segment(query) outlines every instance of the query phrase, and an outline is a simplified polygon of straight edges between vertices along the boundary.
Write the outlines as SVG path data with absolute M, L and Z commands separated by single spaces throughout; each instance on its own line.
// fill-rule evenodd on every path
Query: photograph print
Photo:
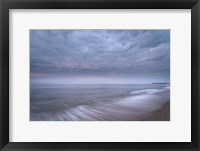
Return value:
M 116 30 L 108 30 L 100 29 L 94 30 L 86 29 L 82 30 L 76 29 L 54 29 L 50 30 L 42 29 L 30 29 L 30 121 L 170 121 L 170 30 L 136 30 L 132 29 Z

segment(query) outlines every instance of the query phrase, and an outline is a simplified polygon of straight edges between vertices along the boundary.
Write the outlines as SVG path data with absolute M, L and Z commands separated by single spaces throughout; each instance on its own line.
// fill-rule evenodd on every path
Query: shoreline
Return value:
M 125 96 L 112 99 L 102 99 L 95 102 L 91 102 L 94 104 L 89 104 L 77 105 L 73 107 L 65 109 L 65 105 L 62 101 L 61 103 L 64 108 L 62 111 L 59 107 L 60 104 L 49 104 L 53 106 L 47 106 L 44 104 L 40 104 L 46 110 L 52 107 L 57 107 L 58 111 L 51 112 L 51 110 L 44 112 L 35 113 L 31 114 L 31 121 L 170 121 L 170 90 L 166 90 L 164 91 L 158 92 L 153 89 L 143 91 L 139 91 L 135 94 L 132 94 Z M 145 94 L 139 94 L 143 92 Z

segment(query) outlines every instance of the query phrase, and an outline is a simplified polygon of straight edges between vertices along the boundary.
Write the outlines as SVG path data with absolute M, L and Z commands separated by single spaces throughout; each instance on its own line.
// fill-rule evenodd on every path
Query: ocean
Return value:
M 47 85 L 31 84 L 30 89 L 30 121 L 136 121 L 149 114 L 160 109 L 163 105 L 170 101 L 170 90 L 169 85 L 163 84 L 124 85 Z

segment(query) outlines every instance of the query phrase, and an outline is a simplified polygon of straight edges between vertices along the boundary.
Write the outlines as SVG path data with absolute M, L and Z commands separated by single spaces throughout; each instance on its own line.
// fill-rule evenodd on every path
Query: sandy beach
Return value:
M 162 108 L 158 110 L 148 114 L 148 115 L 145 116 L 140 119 L 142 121 L 170 121 L 170 101 L 164 105 L 163 106 Z

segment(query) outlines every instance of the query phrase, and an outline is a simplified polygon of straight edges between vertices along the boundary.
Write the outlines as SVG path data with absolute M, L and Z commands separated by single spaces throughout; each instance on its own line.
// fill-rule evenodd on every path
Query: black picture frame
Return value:
M 200 110 L 199 94 L 198 96 L 200 82 L 199 81 L 200 53 L 198 52 L 200 47 L 200 4 L 199 0 L 0 0 L 0 70 L 0 149 L 3 151 L 15 151 L 27 150 L 31 151 L 46 150 L 137 150 L 159 150 L 168 151 L 166 150 L 174 151 L 172 150 L 179 151 L 200 151 L 200 115 L 199 108 Z M 191 142 L 132 142 L 134 143 L 126 142 L 79 142 L 55 142 L 51 143 L 45 142 L 9 142 L 9 9 L 191 9 L 191 46 L 192 62 L 191 83 L 192 93 L 191 124 Z

